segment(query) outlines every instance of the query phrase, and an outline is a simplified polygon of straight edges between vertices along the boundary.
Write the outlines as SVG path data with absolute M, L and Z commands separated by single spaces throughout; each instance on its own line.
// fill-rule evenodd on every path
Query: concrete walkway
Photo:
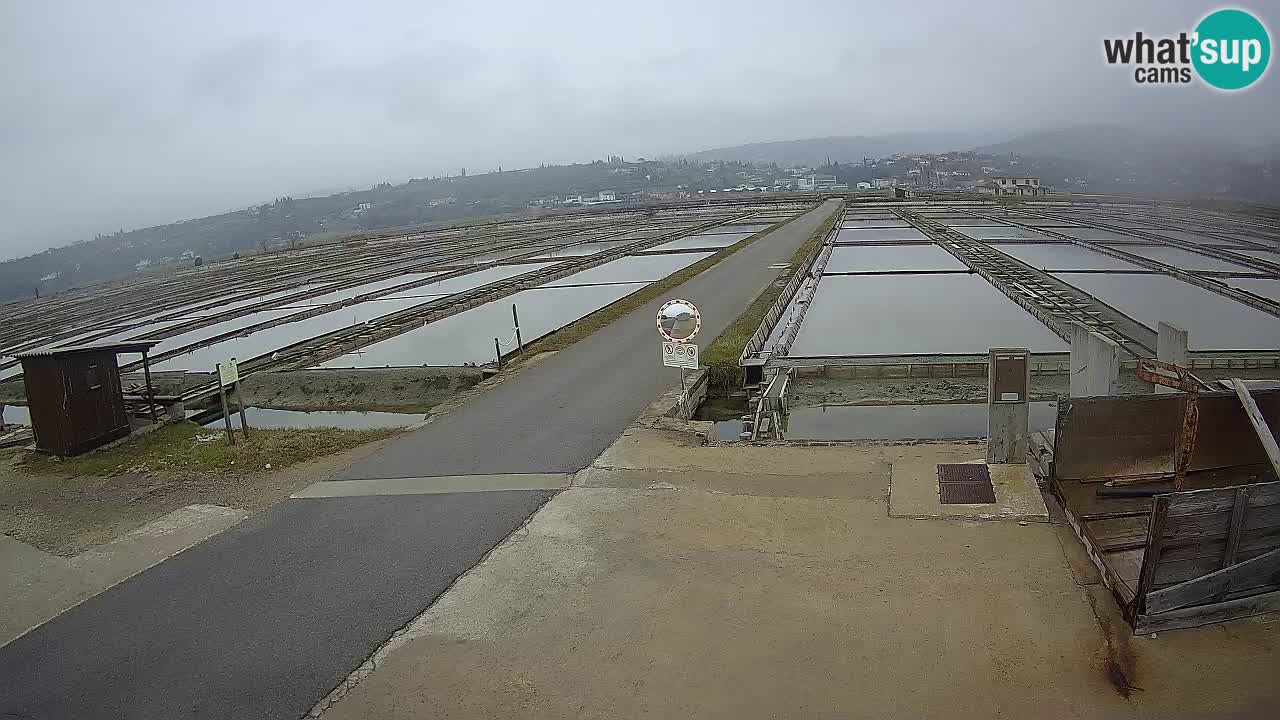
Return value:
M 1130 637 L 1085 558 L 1071 554 L 1073 534 L 1060 524 L 1008 521 L 918 520 L 889 517 L 887 503 L 893 468 L 902 463 L 955 462 L 973 456 L 975 445 L 700 449 L 659 430 L 636 429 L 534 516 L 524 531 L 497 548 L 375 658 L 374 669 L 321 715 L 326 720 L 449 718 L 888 718 L 1274 718 L 1280 703 L 1280 624 L 1274 616 L 1139 639 Z M 1116 666 L 1130 683 L 1116 683 Z
M 50 554 L 0 534 L 0 627 L 0 647 L 89 598 L 232 526 L 249 515 L 244 511 L 212 505 L 191 505 L 172 512 L 117 539 L 70 558 Z
M 0 650 L 0 716 L 100 718 L 291 718 L 305 714 L 394 632 L 404 626 L 564 485 L 564 475 L 585 467 L 674 379 L 674 371 L 661 367 L 654 320 L 656 302 L 514 376 L 338 476 L 345 484 L 288 500 L 70 610 Z M 672 292 L 701 305 L 708 339 L 739 315 L 779 273 L 769 265 L 786 260 L 837 207 L 832 201 L 756 242 Z M 475 485 L 488 491 L 456 492 L 467 476 L 476 476 Z

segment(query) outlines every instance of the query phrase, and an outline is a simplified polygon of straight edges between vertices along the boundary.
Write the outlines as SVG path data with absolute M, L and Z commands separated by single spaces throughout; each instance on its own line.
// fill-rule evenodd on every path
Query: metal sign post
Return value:
M 518 316 L 517 305 L 513 302 L 512 307 L 513 321 L 515 333 L 515 337 L 519 354 L 523 356 L 523 344 L 521 330 Z
M 219 390 L 226 430 L 230 444 L 235 445 L 234 434 L 229 412 L 227 387 L 229 387 L 237 406 L 245 441 L 249 439 L 249 429 L 242 396 L 240 389 L 240 379 L 236 358 L 232 358 L 226 363 L 217 363 L 216 368 L 219 379 Z
M 235 445 L 235 439 L 227 400 L 226 387 L 223 377 L 223 368 L 221 363 L 217 363 L 216 368 L 219 378 L 219 393 L 226 431 L 229 444 Z
M 688 390 L 685 374 L 686 369 L 698 370 L 699 365 L 698 346 L 689 341 L 697 334 L 701 326 L 700 312 L 691 302 L 677 299 L 664 303 L 657 313 L 657 326 L 659 333 L 664 339 L 662 346 L 663 366 L 678 368 L 680 373 L 681 390 L 679 401 L 683 416 L 687 418 L 691 415 Z

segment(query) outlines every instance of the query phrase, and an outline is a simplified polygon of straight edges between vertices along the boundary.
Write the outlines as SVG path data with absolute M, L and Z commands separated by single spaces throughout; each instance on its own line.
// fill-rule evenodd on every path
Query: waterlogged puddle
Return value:
M 1185 270 L 1215 271 L 1232 272 L 1253 272 L 1252 268 L 1224 260 L 1220 260 L 1179 248 L 1177 247 L 1148 247 L 1119 248 L 1129 253 L 1160 262 Z
M 1036 319 L 979 277 L 966 274 L 926 274 L 914 275 L 827 276 L 822 279 L 789 353 L 793 356 L 890 355 L 919 354 L 986 354 L 991 347 L 1026 347 L 1033 352 L 1062 352 L 1068 346 Z
M 1008 238 L 1042 240 L 1051 240 L 1049 236 L 1019 227 L 1006 225 L 989 225 L 987 226 L 967 226 L 958 228 L 959 232 L 975 239 L 982 240 L 1001 238 Z
M 1280 319 L 1226 297 L 1166 275 L 1085 274 L 1055 273 L 1055 277 L 1069 283 L 1153 329 L 1162 321 L 1182 326 L 1189 332 L 1189 347 L 1193 350 L 1274 350 L 1280 347 Z M 1232 285 L 1245 284 L 1248 290 L 1265 292 L 1268 286 L 1232 279 Z
M 567 276 L 540 287 L 557 287 L 609 283 L 652 282 L 666 277 L 712 254 L 713 253 L 684 253 L 634 256 L 625 257 Z
M 742 233 L 712 233 L 688 236 L 659 245 L 651 249 L 651 251 L 667 251 L 700 248 L 717 248 L 731 246 L 754 233 L 748 232 Z
M 1116 270 L 1141 271 L 1146 269 L 1133 264 L 1078 245 L 1066 243 L 1001 243 L 992 245 L 993 248 L 1033 267 L 1044 270 Z
M 352 430 L 398 428 L 410 426 L 424 420 L 426 415 L 385 412 L 339 411 L 296 411 L 251 407 L 246 407 L 245 412 L 250 428 L 272 429 L 333 427 Z M 217 429 L 226 427 L 222 418 L 206 423 L 204 427 Z M 241 425 L 238 413 L 232 413 L 233 428 L 239 429 Z
M 643 287 L 647 282 L 567 287 L 543 287 L 523 291 L 434 322 L 324 363 L 321 367 L 348 368 L 481 364 L 495 360 L 494 338 L 498 337 L 504 345 L 503 353 L 514 351 L 513 338 L 512 305 L 517 305 L 521 326 L 522 339 L 527 343 L 559 328 Z
M 20 405 L 4 405 L 0 418 L 5 426 L 15 425 L 24 426 L 30 426 L 31 422 L 30 415 L 28 407 Z
M 903 271 L 935 271 L 946 270 L 965 271 L 967 267 L 938 245 L 922 245 L 854 246 L 840 246 L 834 247 L 825 269 L 825 273 Z
M 854 440 L 953 439 L 986 437 L 988 429 L 987 404 L 937 404 L 933 405 L 836 405 L 794 408 L 789 412 L 785 433 L 788 440 Z M 1056 419 L 1056 402 L 1031 402 L 1029 410 L 1031 432 L 1047 430 L 1054 426 Z
M 857 242 L 894 242 L 907 241 L 928 242 L 928 238 L 918 230 L 910 227 L 906 228 L 865 228 L 843 229 L 838 232 L 836 242 L 840 243 Z

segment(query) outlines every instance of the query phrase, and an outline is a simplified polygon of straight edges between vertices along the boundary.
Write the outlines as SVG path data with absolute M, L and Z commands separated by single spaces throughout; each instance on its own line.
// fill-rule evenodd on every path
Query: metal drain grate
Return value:
M 937 465 L 938 475 L 939 496 L 941 504 L 993 504 L 996 500 L 988 466 L 984 464 L 941 464 Z

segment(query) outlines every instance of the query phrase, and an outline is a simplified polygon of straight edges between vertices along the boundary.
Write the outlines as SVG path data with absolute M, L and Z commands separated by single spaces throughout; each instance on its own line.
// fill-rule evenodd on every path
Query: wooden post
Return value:
M 502 355 L 500 345 L 499 338 L 495 337 L 494 340 L 496 360 L 496 364 L 498 369 L 502 369 Z
M 241 383 L 238 379 L 233 385 L 234 399 L 237 405 L 242 428 L 242 432 L 246 441 L 249 439 L 249 427 L 246 416 L 243 398 L 241 392 Z
M 523 344 L 521 331 L 518 316 L 516 303 L 512 303 L 512 307 L 513 319 L 518 350 L 521 355 L 523 354 Z
M 1242 380 L 1234 377 L 1231 382 L 1258 437 L 1265 451 L 1274 472 L 1280 477 L 1280 449 L 1271 430 L 1252 397 L 1250 392 Z
M 230 444 L 235 446 L 235 440 L 228 405 L 226 391 L 221 378 L 221 363 L 216 363 L 215 368 L 218 375 L 219 392 L 227 436 Z
M 1163 540 L 1164 526 L 1168 512 L 1170 495 L 1158 495 L 1154 497 L 1152 511 L 1149 522 L 1147 544 L 1144 552 L 1134 602 L 1135 615 L 1146 612 L 1145 602 L 1147 594 L 1151 591 L 1155 580 L 1155 570 L 1163 549 Z
M 150 408 L 151 419 L 153 424 L 158 424 L 158 419 L 154 396 L 152 380 L 149 365 L 148 352 L 143 349 L 142 356 L 145 382 L 146 384 L 147 398 Z

